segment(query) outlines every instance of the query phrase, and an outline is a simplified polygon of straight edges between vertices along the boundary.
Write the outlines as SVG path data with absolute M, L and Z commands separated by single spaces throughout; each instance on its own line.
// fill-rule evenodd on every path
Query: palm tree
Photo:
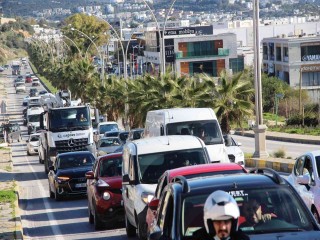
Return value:
M 247 117 L 252 115 L 253 111 L 253 107 L 252 98 L 254 91 L 250 82 L 242 79 L 242 73 L 235 75 L 232 77 L 227 76 L 226 72 L 222 72 L 220 76 L 221 84 L 217 86 L 215 94 L 213 101 L 213 106 L 216 113 L 220 121 L 222 130 L 225 133 L 230 133 L 232 123 L 237 123 L 242 128 L 242 121 Z

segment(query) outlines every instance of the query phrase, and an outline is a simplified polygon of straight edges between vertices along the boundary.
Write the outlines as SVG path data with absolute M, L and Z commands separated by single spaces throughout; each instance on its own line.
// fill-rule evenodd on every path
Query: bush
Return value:
M 286 154 L 284 149 L 282 148 L 280 149 L 278 149 L 278 150 L 274 152 L 274 157 L 279 158 L 285 158 L 285 156 Z

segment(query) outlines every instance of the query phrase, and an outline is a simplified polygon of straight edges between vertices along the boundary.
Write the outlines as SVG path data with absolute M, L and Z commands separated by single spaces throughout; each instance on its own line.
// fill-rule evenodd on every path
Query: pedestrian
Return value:
M 238 230 L 238 220 L 240 213 L 237 203 L 231 195 L 226 192 L 218 190 L 209 195 L 205 202 L 204 209 L 204 224 L 205 226 L 198 230 L 193 233 L 193 240 L 249 240 L 250 238 L 244 233 L 240 230 Z

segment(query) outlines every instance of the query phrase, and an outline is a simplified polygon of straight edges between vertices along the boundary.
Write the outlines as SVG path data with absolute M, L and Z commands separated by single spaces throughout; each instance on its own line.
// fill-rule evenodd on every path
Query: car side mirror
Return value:
M 228 134 L 224 136 L 225 144 L 225 146 L 229 147 L 230 145 L 231 147 L 232 143 L 231 136 Z
M 124 174 L 126 175 L 123 175 L 122 180 L 123 184 L 131 184 L 129 185 L 134 184 L 135 181 L 130 179 L 129 175 L 128 174 Z
M 297 177 L 297 183 L 301 185 L 309 185 L 311 182 L 311 178 L 309 174 L 308 173 Z
M 87 179 L 94 179 L 94 172 L 93 171 L 89 171 L 85 173 L 86 180 Z

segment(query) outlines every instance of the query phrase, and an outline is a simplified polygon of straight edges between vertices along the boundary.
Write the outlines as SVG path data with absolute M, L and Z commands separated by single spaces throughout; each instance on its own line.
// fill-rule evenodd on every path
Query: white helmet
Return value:
M 232 219 L 231 233 L 237 231 L 238 221 L 240 214 L 239 209 L 237 203 L 231 195 L 224 191 L 218 190 L 209 195 L 207 199 L 204 206 L 204 223 L 207 233 L 212 237 L 216 235 L 213 225 L 212 221 L 217 220 L 225 220 Z

